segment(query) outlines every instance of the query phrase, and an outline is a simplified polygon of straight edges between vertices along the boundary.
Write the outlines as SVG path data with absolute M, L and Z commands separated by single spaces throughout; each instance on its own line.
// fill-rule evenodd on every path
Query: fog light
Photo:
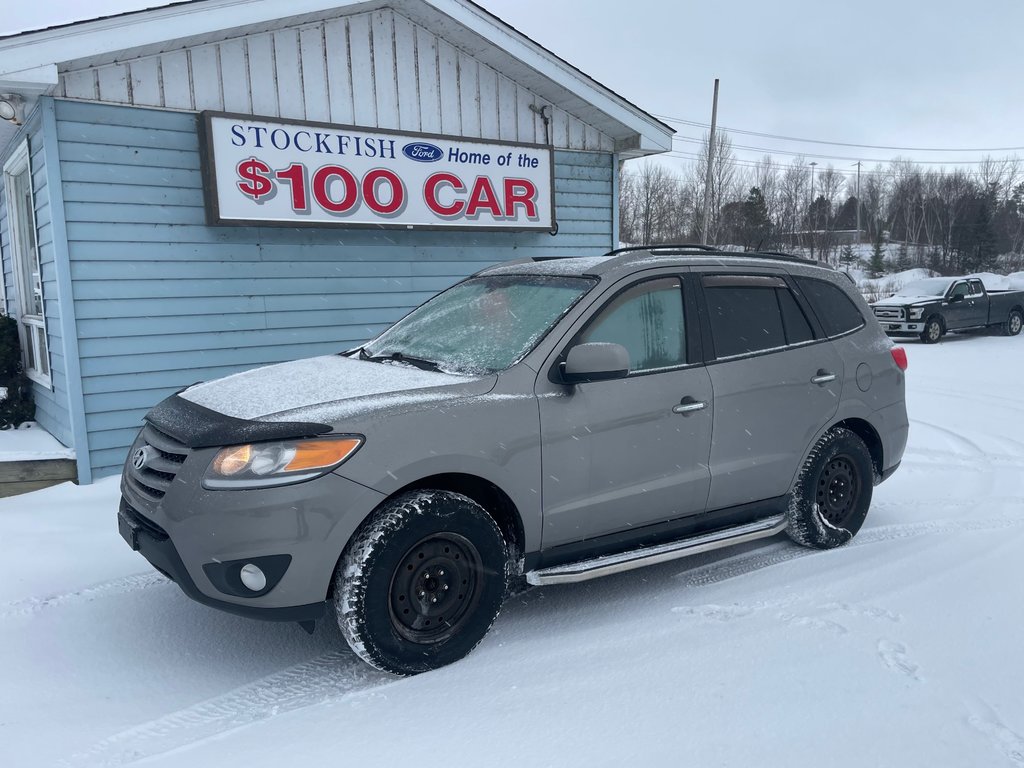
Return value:
M 240 571 L 240 578 L 243 585 L 247 588 L 255 592 L 259 592 L 265 589 L 267 583 L 267 579 L 263 571 L 256 565 L 250 563 L 243 566 Z

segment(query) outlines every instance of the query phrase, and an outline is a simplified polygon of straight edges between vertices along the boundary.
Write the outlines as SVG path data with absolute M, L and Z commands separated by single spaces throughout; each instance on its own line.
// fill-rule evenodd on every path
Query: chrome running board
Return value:
M 535 586 L 581 582 L 646 566 L 678 559 L 775 535 L 785 530 L 787 524 L 786 515 L 778 515 L 754 522 L 659 545 L 528 572 L 525 577 L 528 583 Z

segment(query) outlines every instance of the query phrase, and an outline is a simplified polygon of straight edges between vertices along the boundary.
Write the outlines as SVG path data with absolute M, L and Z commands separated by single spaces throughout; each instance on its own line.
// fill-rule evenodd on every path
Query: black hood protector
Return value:
M 180 397 L 176 394 L 160 402 L 145 415 L 144 419 L 158 429 L 194 449 L 264 441 L 314 437 L 331 432 L 333 428 L 327 424 L 308 422 L 266 422 L 235 418 L 207 408 Z

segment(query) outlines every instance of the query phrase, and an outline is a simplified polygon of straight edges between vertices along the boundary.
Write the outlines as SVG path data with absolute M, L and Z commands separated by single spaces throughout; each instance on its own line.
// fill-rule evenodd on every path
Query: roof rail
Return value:
M 607 252 L 604 256 L 613 256 L 628 253 L 642 251 L 669 250 L 670 251 L 690 251 L 715 252 L 721 250 L 715 247 L 702 244 L 683 243 L 681 244 L 656 244 L 624 247 Z

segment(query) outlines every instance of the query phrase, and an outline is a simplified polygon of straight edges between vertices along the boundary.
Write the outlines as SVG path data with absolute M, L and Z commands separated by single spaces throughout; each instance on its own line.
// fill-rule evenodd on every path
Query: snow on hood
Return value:
M 292 411 L 347 399 L 430 388 L 466 382 L 469 378 L 446 373 L 421 370 L 406 365 L 365 361 L 333 355 L 306 359 L 258 368 L 196 385 L 182 392 L 179 396 L 194 403 L 229 416 L 241 419 L 257 419 L 284 411 Z
M 912 305 L 918 303 L 929 303 L 942 300 L 942 296 L 902 296 L 898 294 L 875 302 L 871 306 L 901 306 Z

